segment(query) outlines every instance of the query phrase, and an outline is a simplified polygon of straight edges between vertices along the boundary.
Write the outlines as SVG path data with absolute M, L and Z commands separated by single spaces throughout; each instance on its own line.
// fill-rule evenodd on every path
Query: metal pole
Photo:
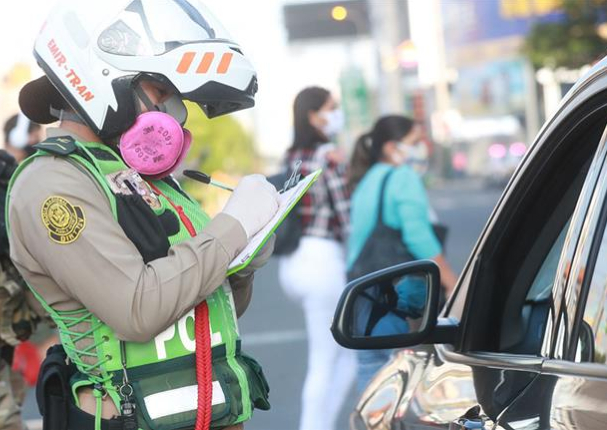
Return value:
M 436 18 L 435 25 L 438 55 L 437 60 L 438 71 L 437 76 L 437 80 L 435 88 L 436 108 L 440 122 L 444 121 L 447 113 L 450 108 L 450 96 L 447 76 L 446 53 L 443 27 L 442 14 L 440 0 L 434 0 L 433 5 L 433 13 Z M 433 137 L 442 144 L 446 144 L 449 137 L 445 135 L 441 134 Z
M 396 48 L 400 42 L 399 37 L 397 0 L 367 0 L 371 20 L 371 32 L 376 46 L 378 74 L 378 107 L 381 114 L 403 112 L 403 95 L 400 68 L 391 64 L 395 60 Z

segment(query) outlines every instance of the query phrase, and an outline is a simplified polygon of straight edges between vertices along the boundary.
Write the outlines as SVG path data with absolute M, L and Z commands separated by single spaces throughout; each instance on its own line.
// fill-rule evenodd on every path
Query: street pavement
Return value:
M 300 410 L 300 396 L 306 369 L 307 347 L 303 313 L 299 307 L 285 296 L 278 283 L 276 260 L 271 260 L 268 265 L 256 274 L 253 300 L 247 312 L 239 321 L 243 342 L 243 349 L 258 360 L 262 365 L 271 388 L 270 399 L 273 408 L 269 411 L 256 411 L 254 417 L 246 426 L 246 430 L 297 430 Z M 449 227 L 446 250 L 446 257 L 457 272 L 461 271 L 502 190 L 483 188 L 479 182 L 459 180 L 442 185 L 430 191 L 430 200 L 442 223 Z M 29 392 L 23 414 L 28 421 L 31 430 L 41 427 L 33 397 L 33 392 Z M 344 406 L 336 430 L 348 429 L 348 416 L 357 399 L 353 389 Z

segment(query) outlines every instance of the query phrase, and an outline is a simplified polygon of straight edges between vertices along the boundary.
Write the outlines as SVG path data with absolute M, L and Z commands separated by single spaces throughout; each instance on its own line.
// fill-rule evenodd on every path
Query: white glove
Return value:
M 224 208 L 222 212 L 231 216 L 241 223 L 249 239 L 264 227 L 272 218 L 276 213 L 279 207 L 278 200 L 279 195 L 275 187 L 262 175 L 255 174 L 244 177 L 238 184 Z

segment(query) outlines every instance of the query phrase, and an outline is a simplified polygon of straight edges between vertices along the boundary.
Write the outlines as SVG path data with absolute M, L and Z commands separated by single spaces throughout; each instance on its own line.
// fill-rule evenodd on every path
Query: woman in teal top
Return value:
M 409 165 L 405 164 L 396 167 L 385 162 L 377 162 L 370 168 L 356 188 L 351 201 L 351 230 L 348 244 L 347 263 L 349 268 L 354 263 L 375 226 L 373 221 L 377 220 L 378 206 L 369 202 L 379 202 L 381 184 L 385 176 L 392 171 L 392 174 L 387 183 L 383 199 L 385 203 L 383 218 L 384 223 L 389 227 L 400 230 L 402 239 L 416 259 L 426 259 L 435 257 L 441 253 L 441 245 L 434 234 L 429 218 L 429 207 L 426 192 L 420 177 Z
M 348 271 L 353 268 L 375 227 L 379 210 L 379 202 L 383 202 L 383 221 L 385 225 L 399 232 L 401 240 L 411 255 L 416 259 L 433 259 L 440 269 L 442 283 L 448 295 L 456 284 L 456 277 L 442 254 L 442 248 L 433 230 L 429 215 L 430 209 L 426 192 L 419 174 L 415 170 L 415 165 L 424 159 L 425 147 L 420 143 L 421 133 L 420 127 L 407 117 L 396 115 L 381 117 L 375 124 L 372 130 L 359 138 L 351 162 L 351 184 L 354 190 L 351 201 L 351 228 L 348 242 L 347 257 Z M 358 387 L 361 392 L 373 376 L 389 359 L 390 351 L 373 350 L 358 352 Z M 386 330 L 404 332 L 409 330 L 409 323 L 390 312 L 378 322 L 372 333 L 379 335 L 376 330 Z M 399 303 L 405 301 L 417 301 L 414 295 L 402 296 L 399 290 Z M 388 174 L 384 195 L 380 196 L 383 183 Z

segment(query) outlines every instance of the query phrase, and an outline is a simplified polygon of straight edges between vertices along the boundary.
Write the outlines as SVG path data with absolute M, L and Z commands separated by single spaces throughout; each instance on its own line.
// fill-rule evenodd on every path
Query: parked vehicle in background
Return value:
M 568 93 L 555 115 L 547 121 L 507 186 L 476 245 L 461 276 L 456 290 L 437 319 L 440 281 L 434 263 L 425 261 L 395 266 L 353 281 L 344 292 L 336 313 L 332 329 L 337 342 L 347 347 L 360 349 L 398 348 L 391 362 L 379 372 L 364 393 L 351 417 L 351 429 L 524 429 L 595 430 L 607 428 L 607 311 L 607 142 L 607 60 L 602 60 Z M 388 315 L 397 317 L 395 284 L 411 281 L 426 283 L 426 305 L 423 317 L 410 323 L 410 332 L 371 336 L 372 327 Z

